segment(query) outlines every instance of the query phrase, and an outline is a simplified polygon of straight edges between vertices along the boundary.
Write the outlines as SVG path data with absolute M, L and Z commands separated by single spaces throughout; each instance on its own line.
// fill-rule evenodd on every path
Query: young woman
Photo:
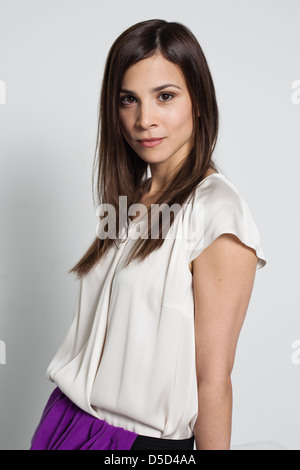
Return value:
M 124 31 L 111 47 L 106 63 L 102 88 L 94 171 L 97 170 L 97 192 L 100 215 L 96 238 L 85 254 L 70 272 L 76 273 L 79 281 L 77 306 L 71 327 L 47 370 L 47 377 L 56 384 L 32 440 L 31 449 L 147 449 L 151 450 L 230 449 L 232 402 L 231 375 L 237 342 L 251 296 L 256 270 L 266 265 L 258 230 L 247 204 L 232 183 L 219 171 L 212 159 L 218 132 L 218 111 L 213 82 L 203 51 L 193 34 L 183 24 L 156 19 L 141 22 Z M 125 197 L 128 210 L 125 214 L 119 196 Z M 152 236 L 154 228 L 158 229 L 158 236 Z

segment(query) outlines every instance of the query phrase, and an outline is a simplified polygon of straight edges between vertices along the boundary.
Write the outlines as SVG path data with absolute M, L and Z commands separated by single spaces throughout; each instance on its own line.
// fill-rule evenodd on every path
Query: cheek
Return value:
M 121 130 L 124 131 L 126 128 L 126 120 L 125 122 L 124 118 L 120 112 L 119 115 L 119 122 Z
M 172 127 L 174 132 L 175 130 L 177 135 L 188 134 L 192 132 L 193 126 L 193 121 L 192 108 L 187 104 L 186 106 L 180 107 L 180 109 L 170 115 L 168 121 L 168 128 Z
M 119 113 L 119 118 L 120 126 L 122 130 L 124 133 L 128 133 L 128 132 L 130 129 L 131 124 L 130 123 L 130 116 L 128 116 L 128 112 L 126 115 L 122 113 Z

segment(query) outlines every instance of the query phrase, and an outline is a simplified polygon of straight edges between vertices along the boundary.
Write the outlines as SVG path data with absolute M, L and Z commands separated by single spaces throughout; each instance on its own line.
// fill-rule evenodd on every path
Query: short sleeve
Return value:
M 250 247 L 255 250 L 257 257 L 257 270 L 263 267 L 267 264 L 261 244 L 260 235 L 256 224 L 252 216 L 249 206 L 232 183 L 222 174 L 214 174 L 202 181 L 196 189 L 192 199 L 186 206 L 183 215 L 183 219 L 182 223 L 183 227 L 182 235 L 183 241 L 183 247 L 188 263 L 192 261 L 217 238 L 223 234 L 228 233 L 236 235 L 242 243 Z

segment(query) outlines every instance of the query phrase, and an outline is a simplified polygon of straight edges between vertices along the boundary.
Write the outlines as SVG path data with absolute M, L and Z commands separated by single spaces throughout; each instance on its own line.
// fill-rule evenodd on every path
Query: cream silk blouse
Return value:
M 257 270 L 266 264 L 258 230 L 247 204 L 233 184 L 222 173 L 214 173 L 206 177 L 197 187 L 194 194 L 178 213 L 170 230 L 171 237 L 165 239 L 163 245 L 142 261 L 134 261 L 125 269 L 124 263 L 135 239 L 130 236 L 142 229 L 147 220 L 136 219 L 130 223 L 128 235 L 123 231 L 123 237 L 116 247 L 112 247 L 87 276 L 78 281 L 78 292 L 74 317 L 68 333 L 47 369 L 47 378 L 52 381 L 78 406 L 95 417 L 106 420 L 109 424 L 148 436 L 172 439 L 185 439 L 192 436 L 198 408 L 195 357 L 194 304 L 192 284 L 192 275 L 188 266 L 209 245 L 223 233 L 235 234 L 242 242 L 257 251 Z

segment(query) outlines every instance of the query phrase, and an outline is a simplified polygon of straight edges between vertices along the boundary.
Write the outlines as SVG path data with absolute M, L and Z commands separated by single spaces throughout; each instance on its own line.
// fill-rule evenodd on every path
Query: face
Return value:
M 179 67 L 165 59 L 161 54 L 140 61 L 129 68 L 124 75 L 121 87 L 119 113 L 121 128 L 125 139 L 137 154 L 145 161 L 151 165 L 159 165 L 169 172 L 186 157 L 190 150 L 192 143 L 193 122 L 192 103 L 183 75 Z M 157 139 L 152 141 L 148 139 Z

